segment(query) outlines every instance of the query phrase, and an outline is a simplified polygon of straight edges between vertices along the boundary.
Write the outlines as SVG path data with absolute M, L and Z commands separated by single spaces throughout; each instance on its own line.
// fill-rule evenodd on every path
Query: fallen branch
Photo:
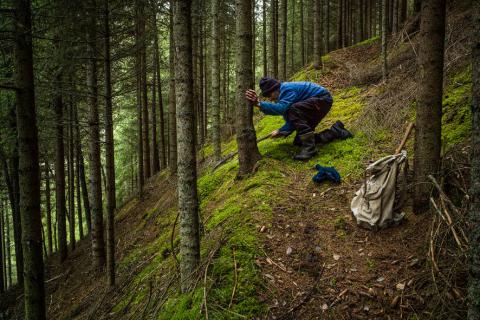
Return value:
M 438 207 L 433 198 L 430 198 L 430 201 L 435 210 L 446 224 L 447 224 L 450 229 L 459 248 L 464 254 L 465 251 L 464 246 L 461 242 L 459 237 L 454 226 L 452 224 L 451 220 L 447 219 L 442 212 L 442 210 Z
M 395 154 L 399 154 L 402 150 L 406 143 L 414 127 L 414 123 L 412 122 L 410 122 L 407 128 L 403 138 L 400 144 L 397 149 L 396 148 Z
M 225 158 L 224 158 L 216 163 L 212 170 L 212 172 L 216 170 L 216 169 L 230 160 L 238 154 L 238 151 L 228 154 Z M 260 142 L 265 140 L 271 137 L 271 134 L 267 134 L 269 135 L 263 137 L 259 139 L 257 139 L 257 144 Z

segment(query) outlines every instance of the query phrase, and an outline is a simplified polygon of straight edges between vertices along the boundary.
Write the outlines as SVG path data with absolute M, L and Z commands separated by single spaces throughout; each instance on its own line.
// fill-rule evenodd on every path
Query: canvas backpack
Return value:
M 404 219 L 404 213 L 400 211 L 405 199 L 406 189 L 406 176 L 408 163 L 406 151 L 402 151 L 401 153 L 384 157 L 369 165 L 366 169 L 365 180 L 362 186 L 356 193 L 351 203 L 351 209 L 358 225 L 362 227 L 375 230 L 385 228 L 392 225 L 397 225 Z

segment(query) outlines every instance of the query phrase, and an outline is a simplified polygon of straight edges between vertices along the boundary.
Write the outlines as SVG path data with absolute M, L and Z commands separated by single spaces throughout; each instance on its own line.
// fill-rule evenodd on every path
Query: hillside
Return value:
M 175 179 L 165 170 L 147 182 L 143 202 L 135 198 L 125 203 L 116 215 L 118 286 L 114 291 L 104 291 L 103 278 L 90 272 L 90 242 L 85 238 L 61 268 L 55 256 L 48 260 L 46 281 L 48 317 L 52 319 L 312 319 L 376 319 L 422 319 L 446 313 L 462 318 L 464 301 L 458 296 L 454 308 L 442 302 L 443 295 L 433 296 L 437 289 L 432 281 L 426 245 L 431 218 L 428 214 L 418 216 L 413 214 L 409 205 L 405 206 L 406 222 L 397 227 L 374 232 L 358 228 L 351 215 L 350 202 L 355 192 L 362 185 L 363 171 L 369 162 L 394 152 L 409 121 L 414 120 L 415 72 L 415 38 L 409 40 L 400 35 L 391 41 L 390 67 L 392 76 L 386 84 L 380 80 L 378 39 L 374 38 L 352 47 L 335 51 L 323 57 L 324 67 L 320 72 L 308 66 L 291 77 L 295 81 L 315 81 L 332 90 L 334 101 L 332 110 L 319 126 L 317 132 L 330 126 L 339 119 L 355 134 L 353 138 L 320 146 L 318 156 L 305 163 L 294 161 L 292 157 L 296 150 L 292 145 L 293 138 L 260 141 L 259 148 L 263 157 L 253 175 L 241 180 L 236 179 L 238 161 L 236 157 L 213 172 L 212 146 L 207 144 L 200 153 L 198 190 L 201 203 L 202 239 L 201 245 L 202 259 L 195 291 L 180 295 L 177 268 L 178 223 Z M 465 24 L 465 13 L 454 13 L 448 25 L 451 37 L 446 42 L 453 49 L 447 54 L 443 125 L 444 155 L 468 146 L 470 127 L 471 68 L 461 57 L 465 43 L 455 39 Z M 312 182 L 315 164 L 335 167 L 343 178 L 340 184 Z M 256 120 L 257 137 L 262 137 L 281 126 L 283 118 L 263 117 L 258 114 Z M 236 150 L 236 142 L 233 138 L 222 143 L 223 155 Z M 22 312 L 18 304 L 10 309 L 12 317 Z M 413 150 L 411 138 L 407 145 L 410 164 Z M 458 289 L 463 290 L 466 284 L 458 281 Z

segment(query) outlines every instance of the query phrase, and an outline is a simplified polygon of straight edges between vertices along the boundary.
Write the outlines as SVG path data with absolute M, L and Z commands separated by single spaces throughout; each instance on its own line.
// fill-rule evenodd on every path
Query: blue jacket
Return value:
M 310 98 L 325 95 L 325 99 L 329 99 L 333 102 L 329 91 L 325 88 L 317 84 L 310 82 L 282 82 L 280 86 L 280 91 L 277 103 L 266 102 L 264 101 L 260 102 L 260 110 L 267 115 L 282 115 L 287 122 L 278 130 L 289 134 L 295 130 L 292 123 L 286 118 L 286 114 L 289 107 L 296 102 L 303 101 Z

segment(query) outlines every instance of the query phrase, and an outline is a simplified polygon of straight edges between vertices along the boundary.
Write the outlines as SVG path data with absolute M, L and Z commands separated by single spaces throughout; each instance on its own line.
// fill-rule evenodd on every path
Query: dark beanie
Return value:
M 267 77 L 262 77 L 259 82 L 259 86 L 262 92 L 263 97 L 264 96 L 267 96 L 272 92 L 279 88 L 280 86 L 280 82 L 277 80 L 273 78 Z

